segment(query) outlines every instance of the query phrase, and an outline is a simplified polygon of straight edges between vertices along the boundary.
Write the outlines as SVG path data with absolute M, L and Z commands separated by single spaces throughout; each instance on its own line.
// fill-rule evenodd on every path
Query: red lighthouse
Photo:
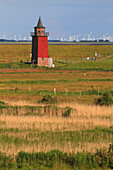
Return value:
M 39 19 L 38 23 L 36 27 L 34 27 L 34 31 L 35 32 L 31 33 L 32 39 L 32 64 L 38 64 L 40 66 L 48 66 L 48 39 L 49 33 L 45 32 L 45 28 L 42 24 L 41 17 L 39 17 Z

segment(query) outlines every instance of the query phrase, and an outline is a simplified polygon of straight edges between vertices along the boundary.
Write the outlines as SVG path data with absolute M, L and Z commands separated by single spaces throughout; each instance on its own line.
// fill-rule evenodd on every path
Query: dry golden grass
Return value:
M 0 118 L 1 122 L 5 122 L 6 123 L 0 126 L 3 128 L 12 128 L 16 129 L 17 128 L 21 130 L 28 129 L 35 129 L 43 131 L 49 131 L 47 130 L 58 131 L 56 130 L 65 131 L 69 131 L 85 129 L 91 129 L 97 126 L 110 127 L 113 125 L 113 117 L 107 118 L 104 117 L 106 116 L 101 116 L 94 118 L 89 118 L 80 115 L 80 116 L 69 118 L 68 119 L 62 118 L 53 117 L 53 118 L 44 117 L 26 116 L 28 117 L 14 116 L 0 116 Z
M 102 106 L 96 105 L 98 106 L 94 105 L 80 104 L 76 103 L 69 102 L 65 103 L 60 103 L 56 105 L 60 108 L 70 107 L 74 110 L 73 111 L 71 115 L 71 118 L 77 117 L 92 118 L 104 118 L 104 117 L 106 118 L 113 119 L 113 106 Z M 16 100 L 18 101 L 11 100 L 13 101 L 5 100 L 1 100 L 4 102 L 8 104 L 8 105 L 15 106 L 39 106 L 43 107 L 48 105 L 46 104 L 40 103 L 23 100 Z
M 37 104 L 36 102 L 23 100 L 16 100 L 18 101 L 10 100 L 11 101 L 7 100 L 1 100 L 4 102 L 9 105 L 14 106 L 46 106 L 42 103 Z
M 48 152 L 52 150 L 53 150 L 53 149 L 59 150 L 65 153 L 74 153 L 76 154 L 78 152 L 86 152 L 95 153 L 96 150 L 102 148 L 106 148 L 112 143 L 108 142 L 105 142 L 107 143 L 103 142 L 96 143 L 90 142 L 92 143 L 87 142 L 83 142 L 83 143 L 80 142 L 77 147 L 72 147 L 70 142 L 65 142 L 63 146 L 60 146 L 57 142 L 54 144 L 54 148 L 53 147 L 52 145 L 51 147 L 51 143 L 47 143 L 43 144 L 44 143 L 40 143 L 37 145 L 33 144 L 31 145 L 27 145 L 23 144 L 20 146 L 16 147 L 15 144 L 7 145 L 7 144 L 4 146 L 0 144 L 0 150 L 2 153 L 6 153 L 7 155 L 11 155 L 13 157 L 15 156 L 21 151 L 29 153 L 31 153 L 36 152 L 34 153 L 41 152 Z
M 98 106 L 94 105 L 87 105 L 83 104 L 67 103 L 63 103 L 58 105 L 60 107 L 70 107 L 77 110 L 77 115 L 82 117 L 93 118 L 99 117 L 103 118 L 104 117 L 113 119 L 113 106 L 102 106 L 96 105 Z
M 77 130 L 86 129 L 90 128 L 91 129 L 97 126 L 111 127 L 113 124 L 113 106 L 109 107 L 105 106 L 97 106 L 89 105 L 71 104 L 59 104 L 59 107 L 70 107 L 73 109 L 70 117 L 66 119 L 67 118 L 64 118 L 60 115 L 59 117 L 53 116 L 51 116 L 52 114 L 43 117 L 31 116 L 10 116 L 2 115 L 1 114 L 0 119 L 2 122 L 6 122 L 2 125 L 0 126 L 3 128 L 12 128 L 17 129 L 15 128 L 22 129 L 32 129 L 34 128 L 42 131 L 49 130 L 56 131 L 57 129 L 61 131 L 70 131 Z M 28 104 L 26 101 L 25 105 Z M 38 103 L 37 106 L 39 106 Z
M 45 116 L 41 117 L 37 116 L 9 116 L 4 114 L 0 115 L 0 127 L 3 131 L 0 134 L 1 139 L 0 144 L 0 148 L 1 152 L 5 152 L 8 155 L 17 155 L 18 151 L 32 152 L 37 152 L 42 151 L 46 152 L 54 149 L 58 149 L 64 152 L 73 152 L 75 153 L 84 151 L 93 152 L 97 149 L 101 148 L 106 147 L 110 144 L 113 137 L 111 133 L 105 135 L 108 135 L 108 140 L 104 139 L 103 133 L 97 137 L 97 141 L 92 141 L 92 136 L 95 136 L 93 130 L 88 138 L 91 138 L 91 140 L 87 141 L 87 137 L 85 140 L 85 135 L 90 132 L 85 132 L 95 128 L 96 127 L 109 128 L 113 126 L 113 106 L 110 107 L 104 106 L 85 105 L 70 103 L 65 103 L 57 105 L 62 108 L 68 107 L 68 106 L 72 108 L 71 116 L 68 118 L 63 118 L 61 115 L 57 117 L 58 116 Z M 80 141 L 76 141 L 76 137 L 73 141 L 70 135 L 69 136 L 70 132 L 75 132 L 78 131 L 80 135 L 83 139 L 82 140 L 80 136 Z M 38 104 L 32 102 L 32 103 L 27 102 L 23 101 L 23 103 L 19 101 L 18 103 L 9 103 L 13 105 L 25 105 L 38 106 Z M 48 135 L 49 132 L 49 137 L 46 137 L 46 133 Z M 26 140 L 29 141 L 27 145 Z M 59 135 L 57 138 L 57 132 Z M 37 136 L 38 132 L 40 135 Z M 50 135 L 52 137 L 49 139 Z M 63 139 L 63 143 L 61 142 Z M 67 135 L 67 140 L 66 138 Z

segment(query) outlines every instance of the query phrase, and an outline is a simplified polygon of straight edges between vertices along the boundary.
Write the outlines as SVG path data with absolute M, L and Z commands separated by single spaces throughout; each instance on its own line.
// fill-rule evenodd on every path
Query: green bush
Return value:
M 1 101 L 0 100 L 0 105 L 6 105 L 6 103 Z
M 109 92 L 104 92 L 101 97 L 95 100 L 95 104 L 98 105 L 106 105 L 107 106 L 112 104 L 113 102 L 112 98 Z
M 14 169 L 12 168 L 16 169 L 16 162 L 14 162 L 13 158 L 9 157 L 11 156 L 5 156 L 7 155 L 0 152 L 0 169 L 5 169 L 3 170 L 8 169 Z
M 50 95 L 46 95 L 42 98 L 41 102 L 44 103 L 49 104 L 53 104 L 57 103 L 57 97 L 55 97 Z
M 72 153 L 72 154 L 63 153 L 57 150 L 53 150 L 49 152 L 45 153 L 42 152 L 38 153 L 33 153 L 33 154 L 21 152 L 17 155 L 17 166 L 18 168 L 31 167 L 50 167 L 48 168 L 60 167 L 63 163 L 65 166 L 66 167 L 71 167 L 75 169 L 91 169 L 98 168 L 96 169 L 103 168 L 101 169 L 109 168 L 113 169 L 113 145 L 110 145 L 109 149 L 97 150 L 98 151 L 94 154 L 82 152 L 80 154 L 79 152 L 76 154 Z
M 71 109 L 72 110 L 70 107 L 66 107 L 64 113 L 63 112 L 62 117 L 69 117 L 71 113 Z
M 5 108 L 7 108 L 7 106 L 5 102 L 0 101 L 0 110 L 1 110 Z
M 54 169 L 55 168 L 62 167 L 62 165 L 64 165 L 66 169 L 113 169 L 113 144 L 111 144 L 108 149 L 98 150 L 94 154 L 87 152 L 89 153 L 81 152 L 82 153 L 78 152 L 77 154 L 71 153 L 70 154 L 61 152 L 58 150 L 53 150 L 49 152 L 45 153 L 43 152 L 35 153 L 31 153 L 19 152 L 17 156 L 16 155 L 16 159 L 1 153 L 0 154 L 0 169 L 23 169 L 35 169 L 46 168 L 46 167 Z

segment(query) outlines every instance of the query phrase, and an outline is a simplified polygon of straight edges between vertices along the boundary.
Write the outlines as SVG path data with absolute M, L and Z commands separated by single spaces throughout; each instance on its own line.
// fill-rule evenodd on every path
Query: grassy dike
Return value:
M 65 45 L 49 45 L 48 47 L 49 51 L 49 55 L 50 59 L 51 57 L 55 60 L 80 60 L 82 56 L 83 57 L 91 57 L 95 55 L 95 51 L 96 52 L 101 55 L 101 58 L 104 58 L 112 54 L 113 54 L 113 45 L 109 45 L 109 44 L 107 45 L 72 45 L 71 46 Z M 18 61 L 23 60 L 24 62 L 28 60 L 28 61 L 32 60 L 30 58 L 30 54 L 32 51 L 32 46 L 30 45 L 0 45 L 0 62 L 4 63 L 5 62 L 14 62 Z

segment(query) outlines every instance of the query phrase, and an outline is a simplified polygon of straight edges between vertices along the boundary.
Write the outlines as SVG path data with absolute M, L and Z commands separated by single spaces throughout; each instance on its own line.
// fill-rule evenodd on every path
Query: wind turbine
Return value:
M 92 40 L 91 39 L 91 37 L 90 37 L 92 33 L 92 31 L 89 35 L 88 33 L 88 41 Z
M 19 40 L 21 40 L 21 34 L 19 34 Z
M 61 41 L 63 41 L 63 37 L 61 37 Z
M 94 41 L 96 40 L 94 35 L 92 38 L 93 42 Z
M 14 40 L 16 41 L 16 33 L 14 36 Z
M 4 32 L 3 37 L 4 40 L 6 38 L 6 34 Z
M 64 38 L 64 41 L 66 41 L 66 38 Z
M 24 41 L 25 41 L 27 37 L 24 36 Z
M 104 42 L 106 39 L 106 35 L 108 34 L 104 34 L 103 37 Z
M 85 41 L 85 35 L 83 35 L 83 39 L 81 40 Z
M 106 40 L 113 41 L 113 36 L 109 36 L 105 38 L 108 39 Z
M 32 39 L 31 36 L 28 37 L 29 41 L 33 40 Z M 48 39 L 49 41 L 49 36 Z
M 73 41 L 73 37 L 71 36 L 69 36 L 69 41 Z
M 76 34 L 77 43 L 78 41 L 78 39 L 80 35 L 79 33 L 77 36 Z
M 76 35 L 74 35 L 73 38 L 74 42 L 76 39 Z

